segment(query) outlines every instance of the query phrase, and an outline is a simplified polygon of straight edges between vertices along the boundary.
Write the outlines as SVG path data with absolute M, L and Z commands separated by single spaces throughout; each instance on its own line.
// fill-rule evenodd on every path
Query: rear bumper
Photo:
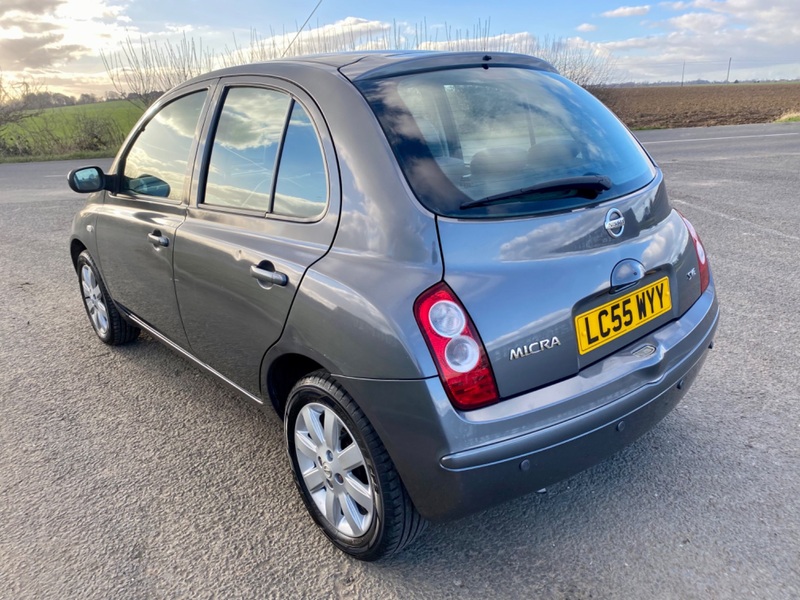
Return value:
M 452 408 L 437 379 L 395 382 L 341 378 L 342 383 L 350 390 L 380 434 L 419 512 L 431 521 L 456 518 L 563 480 L 605 459 L 647 432 L 677 405 L 695 379 L 711 346 L 720 315 L 712 286 L 682 318 L 632 345 L 634 349 L 646 342 L 656 346 L 655 355 L 641 360 L 623 351 L 609 363 L 567 381 L 476 411 L 460 413 Z
M 489 506 L 505 498 L 515 497 L 560 481 L 600 462 L 634 441 L 652 428 L 678 404 L 697 374 L 705 358 L 704 353 L 700 359 L 685 372 L 675 374 L 659 386 L 660 392 L 653 398 L 653 389 L 646 389 L 577 418 L 512 440 L 448 455 L 441 459 L 446 486 L 458 485 L 463 492 L 453 508 L 453 516 L 458 516 L 461 507 L 466 509 L 463 514 Z

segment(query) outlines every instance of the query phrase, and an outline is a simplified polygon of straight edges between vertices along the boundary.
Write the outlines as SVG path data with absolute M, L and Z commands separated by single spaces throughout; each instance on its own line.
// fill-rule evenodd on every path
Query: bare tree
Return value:
M 590 90 L 607 85 L 613 80 L 616 64 L 612 56 L 589 45 L 575 40 L 545 36 L 537 41 L 536 47 L 528 54 L 533 54 L 553 64 L 563 75 L 579 85 Z
M 30 145 L 25 135 L 19 135 L 26 120 L 42 113 L 36 103 L 40 96 L 40 83 L 27 80 L 12 82 L 7 81 L 0 72 L 0 156 L 18 156 L 30 151 Z
M 563 75 L 584 88 L 590 89 L 608 84 L 614 76 L 615 64 L 612 56 L 581 40 L 566 38 L 555 38 L 550 36 L 538 37 L 526 33 L 490 35 L 491 21 L 479 21 L 470 31 L 445 27 L 445 39 L 441 41 L 425 41 L 420 46 L 425 49 L 456 51 L 512 52 L 530 55 L 540 58 L 550 63 Z
M 138 43 L 129 36 L 122 42 L 118 51 L 110 54 L 100 53 L 104 66 L 116 92 L 143 108 L 150 106 L 165 91 L 185 81 L 214 68 L 214 58 L 212 53 L 204 51 L 201 40 L 190 39 L 184 34 L 181 40 L 177 43 L 140 37 Z
M 29 102 L 30 98 L 35 98 L 39 85 L 28 81 L 15 82 L 11 83 L 6 81 L 0 72 L 0 133 L 9 125 L 18 123 L 31 116 L 35 113 L 34 108 Z

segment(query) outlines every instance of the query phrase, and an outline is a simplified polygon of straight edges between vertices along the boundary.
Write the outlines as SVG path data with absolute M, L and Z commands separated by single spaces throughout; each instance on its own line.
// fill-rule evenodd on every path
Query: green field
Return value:
M 113 156 L 129 131 L 144 111 L 127 100 L 44 109 L 31 112 L 30 116 L 18 123 L 6 127 L 0 131 L 0 162 L 101 157 Z

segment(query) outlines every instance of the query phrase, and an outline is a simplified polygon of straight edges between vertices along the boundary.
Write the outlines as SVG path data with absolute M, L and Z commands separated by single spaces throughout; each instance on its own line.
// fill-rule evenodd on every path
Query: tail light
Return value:
M 696 252 L 699 268 L 701 293 L 705 292 L 709 284 L 709 268 L 707 256 L 703 245 L 695 229 L 689 220 L 681 214 L 679 213 L 687 228 L 693 241 Z
M 485 350 L 474 325 L 458 299 L 449 287 L 443 282 L 428 289 L 419 296 L 414 306 L 415 316 L 436 364 L 441 379 L 452 404 L 459 409 L 469 410 L 490 404 L 498 400 L 497 386 Z

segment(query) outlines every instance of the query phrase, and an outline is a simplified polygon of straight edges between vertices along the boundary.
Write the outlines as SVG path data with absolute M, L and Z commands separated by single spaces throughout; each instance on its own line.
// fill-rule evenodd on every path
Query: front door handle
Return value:
M 257 265 L 251 265 L 250 270 L 251 276 L 257 279 L 262 287 L 265 287 L 273 285 L 286 286 L 288 283 L 288 276 L 285 274 L 275 270 L 273 265 L 267 261 L 263 261 Z
M 154 246 L 169 247 L 169 238 L 163 236 L 159 230 L 155 230 L 154 232 L 148 234 L 148 239 Z

